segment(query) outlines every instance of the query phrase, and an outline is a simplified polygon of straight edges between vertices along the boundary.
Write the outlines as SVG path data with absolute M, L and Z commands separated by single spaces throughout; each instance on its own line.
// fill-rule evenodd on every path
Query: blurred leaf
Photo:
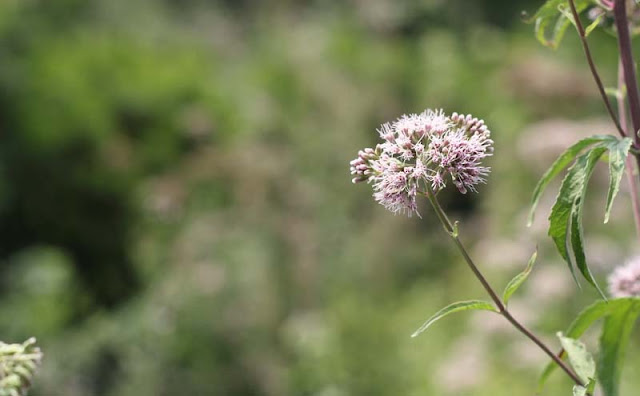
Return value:
M 638 304 L 639 299 L 629 298 L 621 298 L 606 301 L 602 300 L 598 301 L 584 309 L 571 324 L 565 333 L 565 337 L 576 338 L 580 337 L 594 322 L 602 318 L 606 317 L 614 312 L 627 310 L 631 304 Z M 553 360 L 546 365 L 538 381 L 538 392 L 540 392 L 551 373 L 557 368 L 557 364 Z M 566 355 L 563 349 L 558 355 L 561 359 Z
M 611 87 L 607 87 L 606 89 L 605 87 L 605 92 L 607 95 L 617 99 L 622 98 L 624 97 L 624 93 L 616 87 L 617 88 Z
M 588 383 L 587 387 L 576 385 L 574 385 L 573 390 L 573 395 L 576 396 L 584 396 L 588 393 L 592 395 L 595 389 L 596 381 L 592 378 Z
M 630 148 L 632 144 L 632 140 L 629 138 L 624 138 L 608 144 L 609 152 L 610 183 L 607 198 L 604 223 L 608 222 L 613 201 L 618 193 L 621 179 L 624 172 L 625 162 Z
M 573 390 L 573 396 L 585 396 L 587 391 L 587 388 L 578 385 L 574 385 Z
M 593 357 L 587 350 L 585 345 L 577 339 L 566 337 L 559 331 L 557 335 L 562 345 L 568 356 L 570 362 L 575 372 L 582 381 L 587 385 L 594 378 L 596 369 L 595 363 Z
M 488 302 L 480 300 L 472 300 L 468 301 L 457 302 L 449 305 L 439 311 L 430 318 L 417 330 L 412 335 L 412 337 L 416 337 L 434 323 L 440 319 L 452 313 L 457 312 L 471 310 L 485 310 L 494 312 L 498 312 L 492 304 Z
M 610 314 L 607 318 L 604 323 L 600 341 L 600 351 L 598 369 L 598 376 L 605 396 L 618 396 L 619 392 L 619 381 L 623 363 L 624 356 L 628 345 L 632 329 L 635 322 L 640 314 L 640 299 L 628 299 L 628 304 L 625 306 L 621 306 Z
M 598 160 L 606 151 L 606 147 L 599 146 L 578 157 L 570 169 L 562 183 L 559 194 L 549 217 L 550 223 L 548 234 L 553 239 L 558 251 L 567 263 L 576 283 L 578 283 L 567 247 L 567 239 L 571 232 L 571 244 L 578 268 L 587 281 L 591 284 L 602 294 L 591 274 L 586 264 L 583 248 L 581 230 L 581 215 L 588 181 Z
M 567 0 L 548 0 L 527 22 L 535 22 L 535 35 L 540 43 L 551 48 L 556 49 L 559 45 L 567 28 L 571 24 L 571 20 L 565 13 L 569 6 Z M 591 4 L 595 2 L 592 0 L 575 0 L 576 12 L 581 13 Z
M 598 15 L 596 19 L 585 29 L 585 36 L 588 37 L 591 33 L 601 22 L 605 15 L 605 13 L 601 13 L 603 14 Z
M 581 140 L 570 147 L 566 151 L 561 154 L 541 178 L 535 188 L 532 196 L 531 207 L 528 220 L 529 227 L 533 222 L 535 211 L 542 194 L 549 183 L 565 168 L 574 160 L 576 156 L 589 146 L 598 143 L 617 141 L 617 139 L 610 135 L 596 135 Z
M 569 6 L 562 4 L 558 6 L 558 10 L 566 19 L 569 22 L 575 27 L 577 27 L 575 20 L 572 14 Z
M 520 273 L 513 278 L 507 285 L 504 290 L 502 299 L 504 304 L 506 305 L 512 295 L 520 286 L 527 278 L 531 271 L 536 260 L 537 256 L 537 248 L 530 258 L 525 270 Z

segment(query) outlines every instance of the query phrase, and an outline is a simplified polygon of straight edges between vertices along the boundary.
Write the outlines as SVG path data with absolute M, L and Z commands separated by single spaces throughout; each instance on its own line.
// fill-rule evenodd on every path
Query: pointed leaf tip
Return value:
M 610 180 L 605 211 L 604 223 L 608 223 L 613 202 L 619 190 L 620 183 L 625 169 L 625 162 L 633 142 L 631 138 L 623 138 L 623 139 L 612 142 L 607 145 L 609 152 L 609 180 Z
M 504 304 L 506 305 L 511 297 L 525 281 L 531 272 L 537 257 L 537 247 L 536 249 L 530 258 L 527 265 L 523 271 L 515 276 L 507 285 L 504 290 L 502 299 Z
M 492 304 L 488 302 L 480 300 L 472 300 L 468 301 L 463 301 L 450 304 L 439 311 L 431 317 L 418 329 L 411 335 L 412 338 L 417 336 L 424 331 L 434 323 L 440 319 L 452 313 L 469 310 L 483 310 L 495 312 L 498 312 Z

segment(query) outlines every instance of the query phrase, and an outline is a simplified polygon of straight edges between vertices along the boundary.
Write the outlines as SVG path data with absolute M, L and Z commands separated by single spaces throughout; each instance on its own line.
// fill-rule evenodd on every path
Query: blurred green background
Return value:
M 539 46 L 519 15 L 522 10 L 534 11 L 540 0 L 331 0 L 2 0 L 0 6 L 0 340 L 16 343 L 35 335 L 46 355 L 32 395 L 208 395 L 261 396 L 532 395 L 546 356 L 488 312 L 447 318 L 416 339 L 408 337 L 428 316 L 450 301 L 485 297 L 427 208 L 422 206 L 423 219 L 394 216 L 373 202 L 368 185 L 351 185 L 348 164 L 360 148 L 376 144 L 376 127 L 404 113 L 434 108 L 473 114 L 487 121 L 496 143 L 492 175 L 479 194 L 462 195 L 448 190 L 443 201 L 461 225 L 461 236 L 498 290 L 523 267 L 537 244 L 540 248 L 539 265 L 512 303 L 513 312 L 557 348 L 553 333 L 566 327 L 572 316 L 598 295 L 588 288 L 578 290 L 545 236 L 545 220 L 555 193 L 547 193 L 533 228 L 525 228 L 527 204 L 537 178 L 561 150 L 583 135 L 612 132 L 575 37 L 569 37 L 557 53 Z M 634 233 L 626 193 L 618 198 L 611 224 L 602 225 L 606 171 L 601 169 L 591 186 L 586 248 L 601 280 L 633 250 Z M 616 66 L 615 40 L 597 31 L 590 38 L 605 80 L 614 83 Z M 638 389 L 639 338 L 635 335 L 622 390 Z M 558 372 L 544 394 L 570 394 L 570 384 Z M 593 347 L 596 333 L 586 338 Z

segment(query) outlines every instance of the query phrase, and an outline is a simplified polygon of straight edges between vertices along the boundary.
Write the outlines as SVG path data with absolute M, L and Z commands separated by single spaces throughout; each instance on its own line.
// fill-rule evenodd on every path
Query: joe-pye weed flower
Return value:
M 404 115 L 393 122 L 383 124 L 378 130 L 382 142 L 371 148 L 367 148 L 358 152 L 358 157 L 350 163 L 353 183 L 366 182 L 371 184 L 374 191 L 373 196 L 376 201 L 392 212 L 418 215 L 416 199 L 419 194 L 427 198 L 444 229 L 452 239 L 470 269 L 491 298 L 493 304 L 479 300 L 461 301 L 448 305 L 430 318 L 411 335 L 416 338 L 436 321 L 452 312 L 471 309 L 492 311 L 499 314 L 546 353 L 573 380 L 577 387 L 583 387 L 587 384 L 557 355 L 541 340 L 512 315 L 507 306 L 510 297 L 528 275 L 538 253 L 532 255 L 526 270 L 518 275 L 508 285 L 501 299 L 473 260 L 459 237 L 458 222 L 451 221 L 438 201 L 437 194 L 451 181 L 462 194 L 476 190 L 478 184 L 484 183 L 491 169 L 482 165 L 482 161 L 494 152 L 489 130 L 483 121 L 468 115 L 454 113 L 448 116 L 441 110 L 434 111 L 429 109 L 419 114 Z
M 468 115 L 454 113 L 448 117 L 442 110 L 426 110 L 419 114 L 404 115 L 393 122 L 383 124 L 378 130 L 382 142 L 373 149 L 369 148 L 359 151 L 358 157 L 350 163 L 353 184 L 365 181 L 372 184 L 374 191 L 373 196 L 376 201 L 394 213 L 406 213 L 409 217 L 414 213 L 418 215 L 416 200 L 417 195 L 426 191 L 425 182 L 435 194 L 446 186 L 448 179 L 464 194 L 468 191 L 476 191 L 476 185 L 485 181 L 491 168 L 480 165 L 482 160 L 493 153 L 493 142 L 490 137 L 490 132 L 483 121 Z

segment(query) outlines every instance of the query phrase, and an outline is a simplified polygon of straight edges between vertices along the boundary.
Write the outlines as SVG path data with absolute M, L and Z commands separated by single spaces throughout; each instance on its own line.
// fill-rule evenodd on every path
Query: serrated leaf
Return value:
M 568 356 L 570 362 L 575 372 L 584 384 L 588 384 L 595 376 L 596 368 L 595 362 L 591 354 L 587 350 L 585 345 L 577 339 L 566 337 L 560 332 L 557 335 L 562 345 Z
M 579 269 L 587 281 L 599 290 L 587 267 L 582 246 L 581 225 L 581 214 L 588 181 L 598 160 L 606 150 L 606 147 L 596 146 L 586 153 L 579 156 L 569 170 L 563 181 L 557 198 L 549 217 L 550 224 L 548 234 L 553 240 L 559 253 L 567 263 L 575 281 L 579 284 L 576 277 L 571 258 L 568 253 L 567 240 L 570 234 L 572 235 L 571 242 L 573 252 Z
M 598 143 L 607 143 L 618 140 L 616 138 L 610 135 L 596 135 L 581 140 L 570 147 L 561 154 L 541 178 L 535 188 L 532 196 L 531 207 L 528 219 L 528 226 L 530 226 L 533 222 L 535 211 L 542 194 L 550 182 L 577 157 L 583 150 L 592 145 Z
M 471 300 L 469 301 L 462 301 L 451 304 L 439 311 L 431 317 L 417 330 L 412 335 L 412 337 L 416 337 L 434 323 L 440 319 L 452 313 L 470 310 L 485 310 L 494 312 L 498 312 L 492 304 L 488 302 L 480 300 Z
M 567 28 L 571 23 L 571 19 L 566 16 L 564 12 L 568 9 L 568 0 L 548 0 L 544 5 L 540 7 L 534 15 L 528 22 L 535 22 L 535 35 L 539 42 L 546 46 L 556 49 L 559 45 Z M 580 13 L 586 9 L 588 5 L 593 3 L 593 0 L 575 0 L 576 10 Z M 554 27 L 549 38 L 549 28 Z
M 628 345 L 632 329 L 635 322 L 640 314 L 640 299 L 636 299 L 635 303 L 631 304 L 625 309 L 620 309 L 613 312 L 606 319 L 604 323 L 600 340 L 600 351 L 598 369 L 598 378 L 605 396 L 618 396 L 619 392 L 619 381 L 623 363 L 624 356 Z
M 570 325 L 565 333 L 565 337 L 579 338 L 592 324 L 616 311 L 628 309 L 632 305 L 637 303 L 638 299 L 632 298 L 620 298 L 607 301 L 600 300 L 589 306 L 579 313 L 575 320 Z M 538 381 L 538 391 L 539 393 L 550 375 L 558 366 L 553 360 L 547 364 Z M 561 358 L 565 357 L 564 349 L 557 354 Z
M 604 224 L 608 222 L 613 202 L 619 190 L 619 186 L 624 172 L 626 160 L 633 141 L 629 138 L 624 138 L 608 145 L 609 155 L 609 165 L 610 181 L 605 212 Z
M 571 220 L 571 235 L 570 235 L 572 250 L 576 261 L 576 265 L 585 279 L 594 286 L 603 299 L 607 299 L 595 280 L 587 265 L 584 250 L 583 238 L 582 216 L 583 200 L 586 193 L 586 181 L 585 183 L 585 187 L 581 198 L 577 202 L 572 211 Z
M 512 279 L 510 281 L 505 288 L 502 299 L 503 303 L 506 305 L 513 294 L 527 278 L 531 271 L 536 260 L 537 256 L 537 248 L 530 258 L 526 267 L 522 272 L 518 274 Z

